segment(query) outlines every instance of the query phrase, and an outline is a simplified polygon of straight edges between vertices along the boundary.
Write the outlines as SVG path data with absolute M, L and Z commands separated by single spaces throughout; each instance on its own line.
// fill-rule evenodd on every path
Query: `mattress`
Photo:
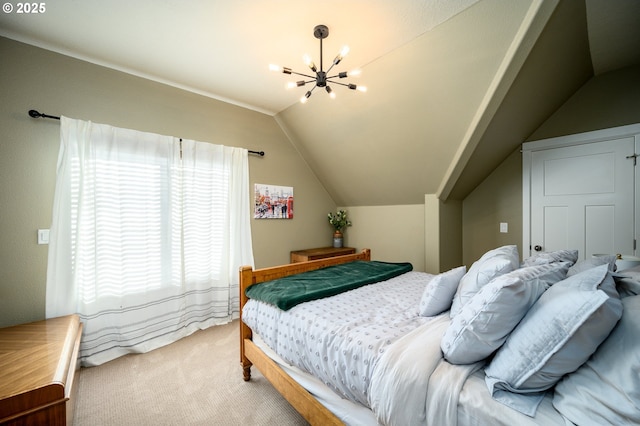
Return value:
M 404 335 L 433 319 L 418 315 L 418 302 L 427 283 L 433 278 L 432 274 L 412 271 L 383 282 L 366 286 L 338 295 L 298 305 L 285 312 L 272 305 L 250 299 L 243 309 L 243 321 L 255 332 L 287 363 L 315 376 L 339 395 L 364 406 L 368 405 L 369 380 L 378 360 L 392 344 Z

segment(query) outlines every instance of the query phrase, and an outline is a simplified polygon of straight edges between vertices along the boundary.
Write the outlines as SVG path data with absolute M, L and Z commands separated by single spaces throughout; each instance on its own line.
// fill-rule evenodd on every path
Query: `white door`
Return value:
M 561 249 L 579 249 L 579 259 L 589 258 L 593 254 L 634 254 L 634 188 L 635 138 L 632 136 L 598 142 L 531 152 L 530 199 L 530 255 L 537 251 L 551 251 Z

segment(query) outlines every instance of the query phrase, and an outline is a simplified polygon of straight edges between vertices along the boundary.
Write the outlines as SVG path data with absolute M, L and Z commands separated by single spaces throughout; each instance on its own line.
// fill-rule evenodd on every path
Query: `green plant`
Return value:
M 335 213 L 328 213 L 328 219 L 329 223 L 333 226 L 336 231 L 342 231 L 346 227 L 352 225 L 351 221 L 347 219 L 347 212 L 344 210 L 339 210 Z

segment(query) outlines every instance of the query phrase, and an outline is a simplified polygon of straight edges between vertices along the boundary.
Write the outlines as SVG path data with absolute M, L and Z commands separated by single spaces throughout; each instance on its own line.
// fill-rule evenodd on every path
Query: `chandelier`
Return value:
M 343 83 L 336 80 L 345 78 L 349 76 L 354 76 L 360 74 L 359 70 L 348 72 L 340 72 L 334 75 L 329 75 L 330 71 L 346 56 L 349 51 L 348 46 L 344 46 L 332 62 L 330 67 L 325 71 L 323 67 L 323 52 L 322 41 L 329 36 L 329 31 L 327 25 L 317 25 L 314 29 L 313 35 L 320 41 L 320 65 L 319 69 L 306 53 L 303 57 L 304 62 L 316 75 L 310 75 L 296 72 L 289 68 L 271 64 L 269 66 L 270 70 L 280 72 L 291 75 L 292 74 L 308 78 L 310 80 L 301 80 L 294 82 L 288 82 L 287 88 L 299 87 L 304 86 L 309 83 L 314 83 L 314 86 L 301 97 L 300 102 L 305 103 L 317 87 L 324 88 L 331 98 L 335 98 L 335 93 L 328 83 L 344 86 L 350 89 L 366 92 L 366 87 L 350 83 Z

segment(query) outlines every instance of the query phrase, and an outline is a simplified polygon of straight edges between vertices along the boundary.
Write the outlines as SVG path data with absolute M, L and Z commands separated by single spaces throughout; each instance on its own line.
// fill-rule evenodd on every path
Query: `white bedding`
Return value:
M 436 418 L 442 424 L 457 424 L 456 415 L 458 394 L 466 377 L 482 365 L 452 366 L 444 362 L 439 343 L 450 321 L 448 312 L 435 318 L 430 324 L 417 328 L 401 339 L 383 355 L 375 369 L 371 380 L 370 405 L 381 423 L 389 425 L 407 425 L 428 424 L 428 419 Z M 448 378 L 446 386 L 440 387 L 436 396 L 429 391 L 434 377 L 439 370 L 448 365 L 455 374 Z
M 429 425 L 484 424 L 492 418 L 491 424 L 543 424 L 564 425 L 565 421 L 554 409 L 548 398 L 542 405 L 536 419 L 529 418 L 493 400 L 482 380 L 484 362 L 467 365 L 452 365 L 444 360 L 440 347 L 440 340 L 450 322 L 448 310 L 437 317 L 421 317 L 418 313 L 418 303 L 426 285 L 434 275 L 418 272 L 410 272 L 384 282 L 366 286 L 337 296 L 301 304 L 285 312 L 271 305 L 251 300 L 243 308 L 243 320 L 281 359 L 281 364 L 289 364 L 320 379 L 317 384 L 322 383 L 339 395 L 363 407 L 370 407 L 379 424 L 392 425 Z M 362 424 L 358 420 L 342 418 L 348 424 Z M 308 382 L 301 384 L 313 393 Z M 546 423 L 537 423 L 541 418 Z
M 336 296 L 300 304 L 287 311 L 283 311 L 272 305 L 251 300 L 243 308 L 243 321 L 255 332 L 286 362 L 314 375 L 341 396 L 366 406 L 369 404 L 369 381 L 377 361 L 395 341 L 412 330 L 434 319 L 418 316 L 418 303 L 426 285 L 434 276 L 423 272 L 412 271 L 378 284 L 365 286 Z
M 252 339 L 255 344 L 259 348 L 293 379 L 311 394 L 314 398 L 328 409 L 346 425 L 353 426 L 380 426 L 374 414 L 369 408 L 341 397 L 323 383 L 317 378 L 305 372 L 298 368 L 287 363 L 272 350 L 262 339 L 259 335 L 254 334 Z
M 534 418 L 526 416 L 517 411 L 507 407 L 491 398 L 485 380 L 485 373 L 481 369 L 468 377 L 460 394 L 458 402 L 457 424 L 462 425 L 521 426 L 545 426 L 549 425 L 568 426 L 576 426 L 564 417 L 552 406 L 553 393 L 548 393 L 543 399 L 537 410 Z

